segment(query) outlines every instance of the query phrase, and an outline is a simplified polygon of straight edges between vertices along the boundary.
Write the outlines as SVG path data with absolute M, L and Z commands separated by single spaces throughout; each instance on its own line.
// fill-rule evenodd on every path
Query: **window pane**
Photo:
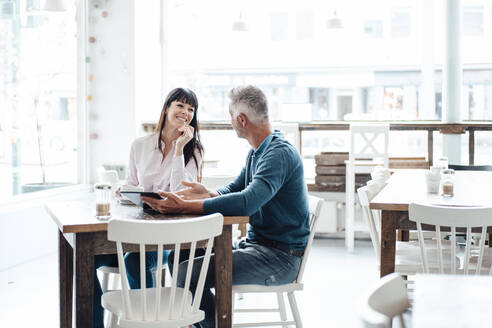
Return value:
M 475 152 L 474 165 L 492 165 L 492 132 L 488 131 L 475 131 Z
M 483 33 L 483 6 L 474 6 L 470 7 L 464 7 L 463 12 L 463 32 L 465 36 L 481 36 Z
M 408 8 L 397 8 L 392 10 L 391 15 L 391 37 L 406 37 L 410 36 L 411 27 L 410 24 L 410 12 Z
M 26 1 L 8 2 L 2 1 L 1 6 L 0 29 L 0 109 L 0 179 L 2 183 L 0 187 L 0 197 L 55 187 L 68 183 L 75 183 L 77 179 L 77 128 L 76 87 L 76 35 L 75 6 L 73 2 L 67 2 L 68 10 L 63 12 L 48 12 L 39 10 L 39 1 Z
M 444 55 L 444 0 L 428 1 L 370 1 L 358 0 L 336 1 L 309 0 L 305 1 L 255 0 L 241 2 L 222 0 L 194 1 L 170 0 L 170 9 L 166 17 L 167 51 L 166 89 L 182 85 L 195 89 L 200 99 L 202 120 L 228 120 L 227 93 L 232 86 L 243 84 L 255 84 L 267 92 L 273 120 L 420 120 L 440 120 L 442 116 L 442 67 Z M 482 0 L 479 5 L 463 3 L 464 28 L 473 38 L 465 37 L 462 41 L 464 100 L 463 119 L 491 119 L 488 86 L 491 82 L 492 34 L 487 24 L 492 20 L 492 0 Z M 432 84 L 435 101 L 425 92 Z M 239 20 L 245 26 L 241 29 L 234 28 Z M 327 24 L 335 18 L 340 20 L 340 24 Z M 425 63 L 426 75 L 421 71 Z

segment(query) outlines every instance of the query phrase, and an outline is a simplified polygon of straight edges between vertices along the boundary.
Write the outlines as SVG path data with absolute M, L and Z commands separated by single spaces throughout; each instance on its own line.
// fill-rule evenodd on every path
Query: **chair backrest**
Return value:
M 492 171 L 492 165 L 456 165 L 450 164 L 449 163 L 448 168 L 451 169 L 458 171 L 460 170 L 477 171 Z
M 310 217 L 310 232 L 307 243 L 301 263 L 298 275 L 296 281 L 297 283 L 301 283 L 305 267 L 314 237 L 319 218 L 324 200 L 318 197 L 310 195 L 308 197 Z
M 388 156 L 389 132 L 389 124 L 350 124 L 350 143 L 349 162 L 352 163 L 356 159 L 370 159 L 381 158 L 384 163 L 384 167 L 388 167 L 389 163 Z
M 429 260 L 428 251 L 424 242 L 422 224 L 434 226 L 436 231 L 437 247 L 437 261 L 439 265 L 439 273 L 470 274 L 470 267 L 477 274 L 481 274 L 483 261 L 486 236 L 488 226 L 492 226 L 492 208 L 480 207 L 468 207 L 440 206 L 416 204 L 409 204 L 409 220 L 416 222 L 421 253 L 423 271 L 426 273 L 433 271 L 429 264 Z M 462 269 L 457 269 L 456 260 L 457 249 L 456 236 L 457 231 L 461 229 L 466 231 L 466 244 Z M 481 232 L 481 237 L 478 249 L 474 249 L 473 255 L 477 261 L 476 263 L 471 263 L 471 254 L 472 228 Z M 451 250 L 444 252 L 441 243 L 441 227 L 444 230 L 450 230 L 451 236 Z M 443 261 L 449 256 L 451 265 L 445 266 Z M 487 271 L 492 275 L 492 267 Z
M 370 236 L 373 246 L 379 264 L 380 254 L 380 238 L 379 231 L 381 216 L 380 210 L 374 210 L 370 209 L 370 203 L 375 196 L 379 193 L 384 186 L 379 183 L 375 181 L 371 180 L 367 184 L 366 186 L 362 187 L 357 190 L 359 200 L 363 213 L 365 219 L 369 229 Z
M 300 150 L 300 142 L 299 125 L 298 123 L 290 122 L 276 122 L 271 124 L 273 129 L 281 131 L 284 135 L 284 136 L 299 152 Z
M 398 275 L 394 273 L 383 277 L 367 296 L 364 302 L 361 317 L 364 327 L 391 328 L 392 317 L 399 316 L 402 326 L 405 327 L 401 316 L 409 307 L 408 294 L 404 280 Z
M 214 237 L 222 234 L 223 217 L 220 213 L 194 218 L 176 220 L 160 221 L 121 220 L 117 219 L 110 220 L 108 224 L 108 240 L 116 242 L 117 248 L 119 270 L 121 279 L 124 310 L 123 320 L 136 321 L 165 321 L 179 319 L 185 314 L 189 315 L 189 305 L 192 304 L 192 313 L 198 312 L 201 299 L 207 270 L 213 245 Z M 140 248 L 140 276 L 141 286 L 146 286 L 145 265 L 145 245 L 157 245 L 158 262 L 157 273 L 157 281 L 161 281 L 162 267 L 163 245 L 173 245 L 175 250 L 172 276 L 172 280 L 169 295 L 164 295 L 169 301 L 169 309 L 165 318 L 161 318 L 161 301 L 162 291 L 161 284 L 157 284 L 153 310 L 147 307 L 147 288 L 140 288 L 140 309 L 136 310 L 130 301 L 129 292 L 129 287 L 123 255 L 123 243 L 130 244 L 138 244 Z M 193 303 L 187 298 L 197 243 L 202 241 L 206 243 L 206 252 L 201 269 L 197 287 L 194 297 Z M 176 277 L 178 277 L 180 250 L 183 243 L 190 243 L 190 253 L 185 282 L 184 291 L 181 296 L 177 295 Z M 140 313 L 140 317 L 137 318 L 135 312 Z M 184 306 L 187 301 L 188 307 Z

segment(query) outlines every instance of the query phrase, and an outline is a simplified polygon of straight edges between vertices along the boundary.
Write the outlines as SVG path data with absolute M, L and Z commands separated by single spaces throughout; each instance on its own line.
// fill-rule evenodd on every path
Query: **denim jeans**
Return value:
M 139 259 L 140 253 L 126 253 L 124 258 L 129 284 L 131 289 L 136 289 L 140 288 L 140 261 Z M 102 290 L 98 281 L 96 270 L 94 272 L 94 295 L 93 316 L 94 328 L 104 328 L 104 311 L 101 305 Z M 157 252 L 146 252 L 146 265 L 145 269 L 146 281 L 146 287 L 151 289 L 154 285 L 152 270 L 157 267 Z M 95 269 L 104 266 L 118 266 L 117 254 L 108 254 L 106 255 L 99 255 L 95 256 Z M 163 264 L 166 264 L 169 252 L 170 251 L 163 251 Z
M 302 258 L 288 254 L 275 248 L 268 247 L 242 240 L 238 244 L 233 247 L 232 262 L 232 285 L 248 284 L 271 285 L 279 285 L 293 282 L 297 276 Z M 205 284 L 200 306 L 200 309 L 205 312 L 205 319 L 194 327 L 204 328 L 215 327 L 215 297 L 211 290 L 214 286 L 214 254 L 212 253 L 205 281 Z M 197 287 L 198 278 L 203 260 L 204 249 L 196 250 L 196 255 L 190 285 L 190 290 L 194 293 Z M 184 287 L 189 255 L 187 249 L 180 252 L 180 262 L 177 283 L 178 287 Z M 171 252 L 168 264 L 172 275 L 173 260 L 174 252 Z

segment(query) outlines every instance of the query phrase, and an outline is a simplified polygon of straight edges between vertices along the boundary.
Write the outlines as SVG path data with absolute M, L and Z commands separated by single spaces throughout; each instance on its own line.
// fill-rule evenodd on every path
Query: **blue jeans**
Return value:
M 139 259 L 140 253 L 126 253 L 124 258 L 129 284 L 131 289 L 136 289 L 140 288 L 140 261 Z M 93 316 L 94 328 L 104 328 L 104 311 L 101 305 L 102 290 L 98 281 L 96 270 L 94 272 L 94 295 Z M 145 269 L 146 281 L 146 287 L 151 289 L 154 285 L 152 270 L 157 267 L 157 252 L 146 252 L 146 265 Z M 95 256 L 95 269 L 104 266 L 118 266 L 117 254 L 108 254 L 106 255 L 99 255 Z M 163 251 L 163 264 L 167 263 L 169 251 Z
M 232 262 L 232 285 L 248 284 L 271 285 L 279 285 L 293 282 L 297 276 L 302 258 L 288 254 L 278 249 L 264 246 L 244 240 L 241 240 L 238 244 L 233 247 Z M 200 309 L 205 312 L 205 319 L 194 326 L 204 328 L 215 327 L 215 297 L 211 290 L 214 286 L 214 254 L 212 253 L 205 281 L 203 295 L 201 300 Z M 193 270 L 190 285 L 190 290 L 194 293 L 196 289 L 199 275 L 203 258 L 204 250 L 201 249 L 196 251 L 197 256 L 193 265 Z M 180 254 L 180 261 L 178 279 L 176 284 L 180 287 L 184 287 L 188 262 L 188 250 L 183 250 Z M 174 252 L 171 252 L 168 264 L 172 275 L 172 268 Z

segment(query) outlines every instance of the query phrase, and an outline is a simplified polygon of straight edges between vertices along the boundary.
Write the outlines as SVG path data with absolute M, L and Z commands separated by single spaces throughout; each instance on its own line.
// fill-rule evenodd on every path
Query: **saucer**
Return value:
M 134 203 L 127 199 L 118 199 L 119 204 L 124 205 L 134 205 Z

